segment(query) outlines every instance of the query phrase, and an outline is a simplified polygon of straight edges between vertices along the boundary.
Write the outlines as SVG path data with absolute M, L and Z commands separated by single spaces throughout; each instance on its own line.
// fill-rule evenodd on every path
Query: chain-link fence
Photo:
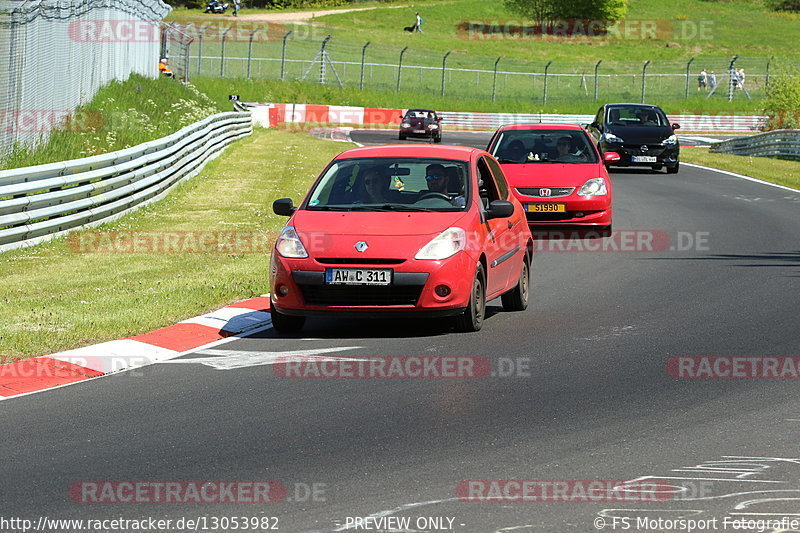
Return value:
M 285 31 L 283 27 L 259 27 L 255 25 L 221 26 L 216 24 L 200 25 L 190 24 L 182 29 L 194 38 L 189 57 L 192 75 L 300 80 L 394 91 L 404 90 L 475 99 L 505 100 L 524 99 L 546 103 L 586 101 L 652 101 L 664 98 L 671 100 L 700 95 L 711 98 L 734 99 L 761 98 L 775 68 L 774 59 L 767 57 L 697 57 L 692 60 L 626 61 L 607 61 L 600 57 L 583 61 L 536 61 L 480 56 L 455 50 L 447 53 L 413 48 L 331 39 L 315 30 L 313 35 Z M 731 67 L 744 70 L 745 82 L 732 88 L 729 72 Z M 702 69 L 716 78 L 716 90 L 707 79 L 705 87 L 699 87 L 698 75 Z M 799 60 L 782 58 L 783 63 L 800 64 Z
M 70 111 L 91 99 L 99 88 L 113 80 L 125 80 L 133 73 L 153 77 L 157 76 L 160 41 L 159 23 L 171 8 L 159 0 L 6 0 L 0 3 L 0 155 L 6 154 L 16 145 L 32 146 L 45 139 L 55 127 L 63 126 Z

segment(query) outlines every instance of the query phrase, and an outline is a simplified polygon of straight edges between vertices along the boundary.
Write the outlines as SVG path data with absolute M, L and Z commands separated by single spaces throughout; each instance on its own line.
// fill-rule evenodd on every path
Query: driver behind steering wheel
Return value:
M 572 136 L 563 136 L 558 139 L 557 144 L 557 159 L 563 161 L 573 161 L 578 160 L 582 161 L 586 159 L 586 157 L 582 152 L 578 151 L 576 153 L 573 141 Z
M 448 175 L 443 165 L 437 163 L 426 166 L 426 180 L 429 192 L 430 193 L 438 193 L 447 196 L 452 205 L 459 207 L 464 207 L 466 203 L 464 197 L 460 196 L 450 199 L 447 189 L 448 189 Z

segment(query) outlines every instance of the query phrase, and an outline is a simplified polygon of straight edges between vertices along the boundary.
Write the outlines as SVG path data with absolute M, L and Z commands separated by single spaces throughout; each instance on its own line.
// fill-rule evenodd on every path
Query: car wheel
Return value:
M 503 306 L 506 311 L 524 311 L 528 307 L 530 284 L 530 270 L 528 257 L 526 256 L 523 261 L 523 264 L 520 273 L 520 277 L 517 286 L 510 291 L 502 295 L 501 299 Z
M 679 172 L 679 162 L 672 166 L 667 166 L 666 172 L 669 174 L 675 174 Z
M 436 135 L 438 136 L 434 136 L 433 141 L 435 143 L 441 143 L 441 135 Z
M 299 316 L 292 316 L 283 314 L 277 311 L 275 307 L 271 305 L 270 310 L 272 325 L 279 333 L 295 333 L 301 330 L 305 323 L 305 317 Z
M 399 135 L 399 140 L 406 140 L 406 135 L 405 135 L 401 133 Z
M 481 329 L 485 313 L 486 302 L 485 291 L 485 274 L 482 266 L 479 262 L 477 266 L 472 288 L 469 304 L 462 315 L 458 316 L 456 325 L 458 330 L 464 332 L 475 332 Z

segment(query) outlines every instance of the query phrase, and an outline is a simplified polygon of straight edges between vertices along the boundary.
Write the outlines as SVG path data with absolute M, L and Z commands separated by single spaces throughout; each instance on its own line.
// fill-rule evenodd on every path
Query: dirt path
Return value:
M 361 8 L 318 10 L 286 13 L 282 12 L 276 13 L 240 14 L 238 17 L 226 16 L 225 19 L 240 20 L 251 22 L 271 22 L 284 23 L 307 22 L 317 17 L 333 14 L 378 9 L 396 9 L 409 7 L 404 5 L 399 6 L 385 6 Z

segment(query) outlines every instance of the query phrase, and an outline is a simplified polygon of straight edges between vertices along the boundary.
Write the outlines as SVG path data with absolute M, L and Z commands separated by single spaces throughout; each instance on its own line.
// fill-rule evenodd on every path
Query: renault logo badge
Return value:
M 363 241 L 360 241 L 355 244 L 355 248 L 358 252 L 362 252 L 367 251 L 368 247 L 367 243 Z

